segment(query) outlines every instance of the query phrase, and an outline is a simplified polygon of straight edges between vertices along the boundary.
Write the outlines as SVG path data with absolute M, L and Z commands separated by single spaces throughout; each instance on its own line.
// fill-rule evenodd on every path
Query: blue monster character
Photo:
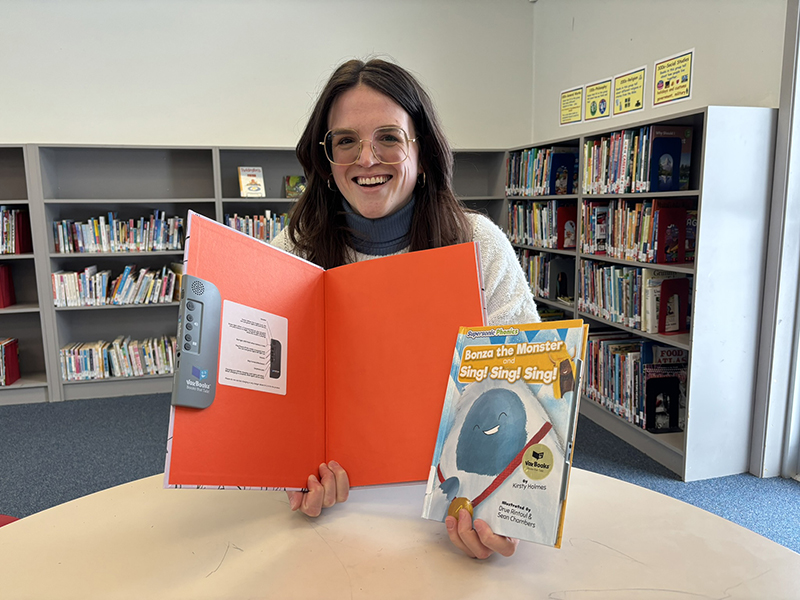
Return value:
M 573 392 L 566 392 L 563 399 L 555 397 L 552 386 L 541 386 L 537 393 L 521 380 L 513 383 L 486 380 L 467 385 L 453 403 L 449 430 L 442 441 L 442 448 L 437 462 L 432 468 L 426 500 L 426 517 L 443 520 L 447 514 L 456 516 L 462 507 L 473 514 L 473 518 L 494 519 L 495 526 L 500 526 L 496 519 L 504 502 L 536 509 L 535 528 L 530 526 L 527 518 L 503 521 L 501 534 L 545 541 L 553 537 L 557 526 L 560 486 L 554 483 L 560 480 L 564 465 L 564 446 L 552 425 L 551 419 L 543 403 L 560 407 L 566 404 Z M 552 451 L 553 471 L 530 490 L 521 466 L 523 451 L 533 444 L 542 444 Z
M 457 466 L 459 470 L 486 475 L 496 475 L 502 471 L 520 451 L 526 443 L 526 413 L 523 403 L 516 393 L 507 389 L 490 389 L 479 396 L 468 412 L 458 437 L 457 452 Z

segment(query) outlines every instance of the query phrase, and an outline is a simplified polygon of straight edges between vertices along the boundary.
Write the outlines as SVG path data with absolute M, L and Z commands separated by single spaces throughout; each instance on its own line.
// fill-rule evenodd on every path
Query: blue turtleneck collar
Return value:
M 346 200 L 342 200 L 348 227 L 353 231 L 349 244 L 358 252 L 369 255 L 378 256 L 386 256 L 397 252 L 408 246 L 410 242 L 410 231 L 415 201 L 413 195 L 410 202 L 395 213 L 388 216 L 376 219 L 368 219 L 356 213 Z

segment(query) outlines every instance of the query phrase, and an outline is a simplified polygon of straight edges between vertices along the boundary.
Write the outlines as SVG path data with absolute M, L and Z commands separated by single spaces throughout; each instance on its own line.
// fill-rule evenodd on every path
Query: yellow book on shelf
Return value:
M 240 195 L 245 198 L 258 197 L 266 197 L 263 175 L 263 171 L 261 167 L 252 167 L 242 166 L 238 168 L 240 191 Z

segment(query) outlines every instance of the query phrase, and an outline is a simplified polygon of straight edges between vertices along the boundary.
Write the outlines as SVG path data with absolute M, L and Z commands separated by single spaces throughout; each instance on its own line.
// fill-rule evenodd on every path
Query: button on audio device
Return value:
M 181 298 L 178 321 L 178 348 L 176 356 L 176 373 L 173 384 L 172 405 L 201 409 L 209 407 L 213 402 L 216 389 L 220 334 L 221 298 L 219 291 L 213 283 L 188 275 L 183 275 L 181 285 Z

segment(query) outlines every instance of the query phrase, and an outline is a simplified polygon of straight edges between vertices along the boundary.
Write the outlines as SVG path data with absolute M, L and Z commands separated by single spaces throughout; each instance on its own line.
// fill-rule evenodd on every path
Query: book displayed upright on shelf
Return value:
M 689 180 L 691 168 L 692 127 L 686 126 L 671 126 L 653 125 L 650 129 L 650 192 L 658 192 L 687 190 L 689 186 Z
M 576 247 L 577 233 L 577 204 L 559 205 L 556 210 L 557 234 L 557 239 L 556 248 L 561 249 L 573 249 Z
M 550 163 L 548 166 L 548 183 L 545 193 L 555 195 L 564 195 L 577 193 L 578 161 L 578 152 L 576 148 L 570 148 L 554 147 L 550 156 Z
M 12 274 L 11 267 L 5 264 L 0 264 L 0 308 L 5 308 L 16 304 L 16 298 Z
M 186 389 L 214 390 L 201 409 L 181 405 L 172 407 L 165 484 L 169 486 L 209 486 L 302 489 L 322 462 L 335 459 L 347 470 L 352 486 L 426 480 L 456 336 L 463 323 L 485 323 L 478 245 L 471 243 L 386 257 L 324 270 L 313 264 L 190 211 L 183 279 L 200 282 L 199 291 L 214 286 L 216 299 L 203 310 L 199 353 L 205 354 L 206 324 L 217 324 L 219 339 L 204 362 L 186 372 L 185 366 L 199 356 L 182 348 L 172 402 Z M 188 323 L 186 298 L 180 308 L 182 323 Z
M 655 213 L 655 222 L 657 223 L 655 248 L 657 253 L 655 262 L 661 264 L 685 262 L 686 232 L 686 224 L 687 220 L 686 209 L 682 208 L 658 208 Z
M 305 192 L 306 186 L 306 180 L 305 176 L 299 175 L 292 175 L 284 177 L 284 190 L 285 198 L 290 199 L 298 199 Z
M 19 343 L 17 338 L 4 338 L 0 340 L 0 386 L 7 386 L 12 384 L 20 378 L 19 351 Z
M 429 474 L 422 517 L 442 521 L 449 515 L 456 517 L 462 508 L 489 524 L 495 533 L 559 548 L 564 519 L 576 422 L 580 398 L 588 327 L 580 320 L 489 327 L 461 327 L 457 338 L 438 435 Z
M 266 193 L 263 176 L 263 171 L 262 167 L 256 167 L 240 166 L 238 169 L 240 192 L 240 196 L 244 198 L 257 198 L 266 197 Z

